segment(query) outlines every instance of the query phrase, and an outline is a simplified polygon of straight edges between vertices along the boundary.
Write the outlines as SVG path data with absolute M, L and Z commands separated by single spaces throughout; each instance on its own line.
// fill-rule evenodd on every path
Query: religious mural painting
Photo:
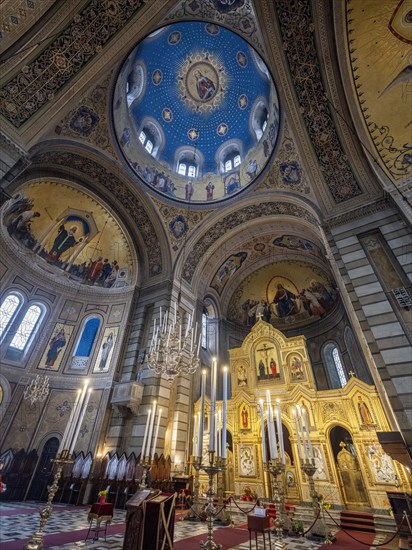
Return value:
M 313 451 L 316 470 L 313 476 L 314 479 L 321 481 L 326 481 L 328 478 L 327 472 L 321 446 L 317 445 L 313 445 Z
M 255 446 L 252 444 L 248 445 L 239 445 L 239 473 L 241 477 L 256 477 L 256 453 Z
M 237 25 L 227 27 L 196 21 L 181 21 L 157 30 L 142 40 L 125 60 L 117 81 L 113 97 L 114 125 L 119 147 L 129 165 L 143 183 L 156 192 L 180 201 L 206 203 L 231 197 L 254 182 L 269 161 L 275 147 L 279 130 L 280 108 L 276 90 L 269 71 L 260 55 L 242 38 L 229 30 Z M 296 178 L 293 171 L 284 177 Z M 244 127 L 251 129 L 244 133 Z
M 364 426 L 371 426 L 375 425 L 375 422 L 372 416 L 370 409 L 363 396 L 362 395 L 358 395 L 357 400 L 357 408 L 361 423 Z
M 92 286 L 98 286 L 109 289 L 130 284 L 132 265 L 130 251 L 118 224 L 93 199 L 82 193 L 82 205 L 90 206 L 90 210 L 81 210 L 73 208 L 69 205 L 79 203 L 78 191 L 69 187 L 45 181 L 36 185 L 30 185 L 7 201 L 1 209 L 2 225 L 6 230 L 9 237 L 31 251 L 40 261 L 33 256 L 33 263 L 49 273 L 59 276 L 65 275 L 81 284 Z
M 118 327 L 109 327 L 105 329 L 105 330 L 101 345 L 100 346 L 97 358 L 95 364 L 93 368 L 93 374 L 101 373 L 105 373 L 109 371 L 110 367 L 111 360 L 118 332 Z
M 287 362 L 290 379 L 291 382 L 298 382 L 302 381 L 306 379 L 302 356 L 298 353 L 292 353 L 287 358 Z
M 211 285 L 220 295 L 228 282 L 245 261 L 248 255 L 246 251 L 242 251 L 231 255 L 223 262 L 219 268 L 214 276 Z
M 47 346 L 40 361 L 38 368 L 56 371 L 58 371 L 74 328 L 72 325 L 68 325 L 61 323 L 57 323 L 48 342 Z
M 228 305 L 228 317 L 233 321 L 245 326 L 253 326 L 260 318 L 278 328 L 297 324 L 307 324 L 323 318 L 334 309 L 338 296 L 335 286 L 329 277 L 316 266 L 302 262 L 289 260 L 278 262 L 270 266 L 266 266 L 247 276 L 233 293 Z
M 258 344 L 256 351 L 256 357 L 255 355 L 257 377 L 258 381 L 270 380 L 273 381 L 281 379 L 281 370 L 279 364 L 277 349 L 273 343 L 269 341 Z
M 239 425 L 241 430 L 249 430 L 251 426 L 251 421 L 250 406 L 246 403 L 242 403 L 240 407 L 239 408 Z
M 382 448 L 378 443 L 374 443 L 365 447 L 366 451 L 373 474 L 374 478 L 377 483 L 386 483 L 395 484 L 397 481 L 397 475 L 391 457 L 383 452 Z

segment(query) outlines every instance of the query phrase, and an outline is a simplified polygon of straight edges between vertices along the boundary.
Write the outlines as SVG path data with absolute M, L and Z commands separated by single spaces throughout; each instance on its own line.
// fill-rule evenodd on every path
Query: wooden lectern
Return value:
M 126 504 L 127 515 L 126 516 L 126 529 L 124 539 L 123 550 L 173 550 L 175 507 L 176 494 L 162 493 L 161 491 L 148 489 L 140 490 L 140 488 Z

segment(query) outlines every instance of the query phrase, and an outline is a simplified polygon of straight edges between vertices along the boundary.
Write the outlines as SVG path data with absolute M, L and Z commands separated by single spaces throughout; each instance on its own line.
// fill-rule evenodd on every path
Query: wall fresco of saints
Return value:
M 299 324 L 306 324 L 325 317 L 334 309 L 338 296 L 335 286 L 328 276 L 317 267 L 301 262 L 291 260 L 278 262 L 262 268 L 245 278 L 235 291 L 229 301 L 228 312 L 229 319 L 244 326 L 252 326 L 261 319 L 279 328 L 286 325 Z
M 133 268 L 130 251 L 120 227 L 96 201 L 84 194 L 79 200 L 79 191 L 66 186 L 48 182 L 28 186 L 22 191 L 17 193 L 3 205 L 0 212 L 2 226 L 9 238 L 31 251 L 44 261 L 35 261 L 36 265 L 57 276 L 64 275 L 80 283 L 107 288 L 121 287 L 130 284 Z M 80 203 L 84 209 L 73 208 Z

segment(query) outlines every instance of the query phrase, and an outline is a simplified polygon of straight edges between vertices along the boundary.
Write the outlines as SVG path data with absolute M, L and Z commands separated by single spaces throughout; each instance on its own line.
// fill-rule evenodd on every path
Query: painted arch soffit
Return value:
M 281 200 L 273 201 L 261 199 L 253 204 L 246 205 L 233 212 L 228 213 L 225 217 L 218 220 L 210 227 L 203 234 L 193 245 L 184 263 L 182 271 L 182 277 L 187 283 L 191 284 L 196 270 L 202 262 L 202 258 L 212 254 L 217 242 L 221 239 L 227 236 L 228 233 L 239 228 L 243 224 L 254 221 L 258 219 L 263 222 L 274 216 L 287 216 L 301 220 L 302 219 L 311 224 L 317 226 L 318 222 L 317 218 L 302 206 Z
M 128 188 L 124 182 L 117 177 L 115 173 L 96 161 L 90 158 L 86 158 L 74 152 L 60 153 L 56 151 L 52 151 L 45 153 L 41 153 L 35 154 L 32 160 L 34 165 L 53 166 L 53 165 L 68 169 L 72 172 L 77 169 L 80 173 L 85 175 L 93 181 L 97 182 L 103 187 L 105 192 L 116 198 L 127 213 L 141 236 L 142 240 L 146 245 L 144 250 L 148 260 L 148 276 L 155 276 L 161 274 L 163 270 L 163 252 L 156 228 L 146 212 L 144 207 L 138 197 Z
M 346 66 L 351 78 L 352 96 L 356 98 L 359 116 L 363 123 L 368 141 L 368 146 L 381 167 L 393 183 L 398 186 L 410 176 L 412 162 L 411 117 L 411 82 L 412 4 L 409 0 L 389 0 L 378 3 L 372 0 L 344 0 L 344 20 L 341 25 L 342 39 L 346 45 L 341 62 Z
M 335 204 L 340 204 L 363 194 L 363 190 L 358 182 L 343 148 L 328 100 L 320 69 L 320 61 L 316 45 L 314 31 L 315 27 L 310 0 L 274 0 L 274 6 L 277 13 L 284 51 L 302 116 L 327 186 Z

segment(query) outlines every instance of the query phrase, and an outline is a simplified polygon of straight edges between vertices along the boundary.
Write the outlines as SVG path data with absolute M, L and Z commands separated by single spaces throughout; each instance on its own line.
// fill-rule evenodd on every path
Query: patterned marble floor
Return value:
M 61 505 L 53 505 L 53 513 L 48 522 L 44 532 L 45 536 L 60 533 L 74 533 L 79 532 L 79 539 L 66 544 L 61 543 L 55 546 L 44 545 L 51 550 L 77 550 L 81 548 L 88 550 L 121 550 L 123 543 L 123 533 L 108 535 L 106 543 L 104 540 L 94 541 L 92 539 L 84 540 L 84 530 L 88 529 L 87 512 L 91 506 L 82 506 L 78 507 Z M 40 505 L 33 503 L 0 503 L 0 549 L 5 550 L 17 547 L 16 543 L 30 538 L 39 525 L 39 517 L 37 512 Z M 180 520 L 175 523 L 175 543 L 199 535 L 206 534 L 207 528 L 205 523 L 189 522 Z M 305 539 L 292 539 L 286 538 L 287 550 L 316 550 L 320 545 Z M 122 526 L 125 520 L 125 510 L 115 510 L 112 525 Z M 232 515 L 235 526 L 245 524 L 245 515 L 237 511 Z M 233 550 L 249 550 L 249 541 L 232 547 Z M 199 542 L 195 542 L 193 550 L 197 550 Z M 217 527 L 217 529 L 231 529 L 228 527 Z

